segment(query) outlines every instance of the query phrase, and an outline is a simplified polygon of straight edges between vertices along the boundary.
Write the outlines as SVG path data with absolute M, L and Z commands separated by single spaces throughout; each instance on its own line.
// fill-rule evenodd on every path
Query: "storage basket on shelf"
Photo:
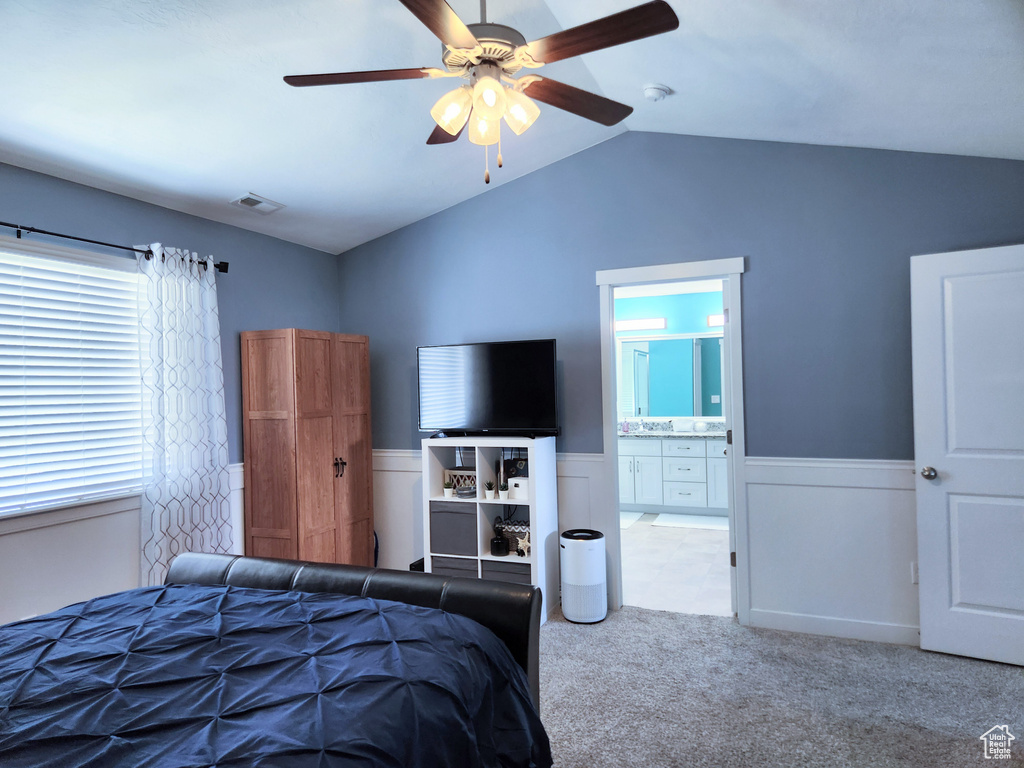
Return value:
M 476 487 L 476 480 L 477 476 L 475 468 L 469 467 L 456 467 L 456 468 L 444 470 L 444 478 L 445 482 L 452 482 L 453 488 L 468 487 Z
M 528 523 L 508 522 L 503 525 L 504 536 L 508 539 L 510 554 L 517 554 L 521 551 L 525 557 L 530 555 L 530 542 L 529 537 L 530 531 L 530 527 Z

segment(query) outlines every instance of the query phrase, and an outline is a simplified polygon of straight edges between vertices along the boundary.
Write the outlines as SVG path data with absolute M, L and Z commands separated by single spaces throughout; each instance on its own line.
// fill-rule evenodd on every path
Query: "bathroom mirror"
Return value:
M 722 416 L 722 359 L 720 334 L 687 338 L 635 340 L 621 340 L 618 344 L 618 410 L 620 419 L 642 417 Z

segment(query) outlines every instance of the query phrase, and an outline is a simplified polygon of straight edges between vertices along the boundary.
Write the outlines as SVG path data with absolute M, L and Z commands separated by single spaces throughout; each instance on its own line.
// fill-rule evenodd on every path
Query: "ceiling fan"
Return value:
M 465 25 L 445 0 L 400 0 L 443 44 L 441 59 L 445 69 L 434 67 L 288 76 L 283 78 L 287 84 L 298 87 L 410 79 L 460 77 L 470 82 L 443 95 L 430 111 L 437 125 L 427 140 L 428 145 L 456 142 L 468 123 L 470 142 L 486 147 L 498 144 L 498 164 L 501 168 L 500 127 L 501 120 L 518 136 L 532 125 L 541 112 L 531 98 L 607 126 L 616 124 L 632 113 L 632 107 L 533 73 L 512 77 L 524 69 L 536 69 L 553 62 L 674 30 L 680 22 L 667 2 L 656 0 L 528 43 L 520 32 L 508 26 L 486 22 L 486 0 L 481 0 L 481 23 Z M 485 155 L 485 182 L 490 182 Z

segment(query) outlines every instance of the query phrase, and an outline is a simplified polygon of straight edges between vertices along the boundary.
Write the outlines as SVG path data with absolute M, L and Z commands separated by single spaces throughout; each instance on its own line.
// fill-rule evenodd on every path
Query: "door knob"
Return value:
M 923 478 L 929 480 L 935 480 L 938 476 L 938 472 L 934 468 L 926 466 L 921 469 L 920 473 Z

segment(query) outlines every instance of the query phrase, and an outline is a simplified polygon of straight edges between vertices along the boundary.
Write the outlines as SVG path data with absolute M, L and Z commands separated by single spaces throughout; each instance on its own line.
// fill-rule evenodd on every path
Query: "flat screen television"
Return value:
M 439 432 L 449 435 L 483 434 L 539 436 L 557 435 L 559 431 L 556 404 L 556 355 L 554 339 L 547 339 L 417 347 L 419 408 L 418 423 L 420 431 Z

